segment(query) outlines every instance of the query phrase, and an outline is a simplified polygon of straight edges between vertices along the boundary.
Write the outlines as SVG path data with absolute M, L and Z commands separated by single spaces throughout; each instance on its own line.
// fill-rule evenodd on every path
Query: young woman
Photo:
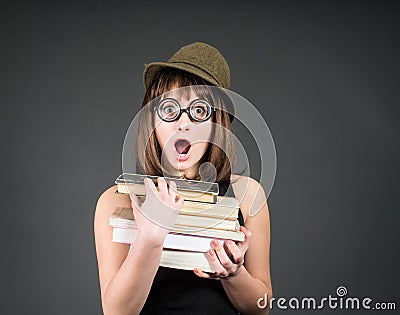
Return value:
M 247 177 L 231 174 L 231 163 L 234 153 L 233 143 L 229 134 L 224 134 L 224 130 L 232 131 L 232 110 L 228 113 L 229 101 L 213 92 L 211 86 L 228 88 L 230 77 L 229 67 L 221 53 L 213 47 L 203 43 L 195 43 L 183 47 L 166 63 L 152 63 L 146 66 L 144 76 L 146 92 L 143 102 L 137 146 L 139 168 L 148 175 L 180 177 L 200 180 L 199 168 L 202 163 L 208 162 L 214 166 L 216 173 L 215 182 L 219 183 L 220 193 L 235 196 L 240 202 L 239 222 L 246 239 L 242 242 L 225 241 L 224 245 L 213 241 L 207 256 L 216 273 L 206 273 L 196 268 L 190 271 L 159 267 L 164 239 L 175 221 L 178 211 L 183 206 L 183 198 L 176 196 L 174 182 L 167 183 L 162 177 L 157 179 L 157 186 L 145 179 L 146 197 L 142 205 L 135 195 L 115 194 L 116 186 L 109 188 L 99 198 L 96 209 L 94 224 L 102 304 L 105 315 L 119 314 L 264 314 L 268 312 L 267 302 L 272 296 L 269 261 L 270 233 L 269 211 L 263 189 L 256 180 Z M 135 242 L 131 245 L 112 242 L 112 228 L 109 224 L 109 217 L 116 207 L 131 207 L 137 222 L 138 233 Z M 223 148 L 214 144 L 219 141 L 225 143 Z M 148 220 L 149 216 L 156 216 L 158 221 Z

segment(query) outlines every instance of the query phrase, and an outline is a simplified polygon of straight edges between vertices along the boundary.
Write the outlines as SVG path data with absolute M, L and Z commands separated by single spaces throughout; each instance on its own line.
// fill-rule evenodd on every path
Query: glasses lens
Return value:
M 206 120 L 210 117 L 211 113 L 211 106 L 207 101 L 203 100 L 198 100 L 193 103 L 192 104 L 190 109 L 191 113 L 191 115 L 197 119 L 197 120 L 202 121 Z
M 163 120 L 173 120 L 178 116 L 179 112 L 179 106 L 174 100 L 170 99 L 165 99 L 159 104 L 158 111 Z

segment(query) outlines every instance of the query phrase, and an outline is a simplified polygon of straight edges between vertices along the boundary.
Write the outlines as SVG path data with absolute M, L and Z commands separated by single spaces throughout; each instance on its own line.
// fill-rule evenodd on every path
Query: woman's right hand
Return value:
M 171 181 L 167 184 L 164 178 L 161 177 L 157 178 L 158 189 L 150 179 L 146 178 L 144 181 L 146 192 L 146 198 L 141 206 L 138 197 L 134 194 L 130 194 L 131 201 L 133 212 L 137 226 L 138 233 L 137 234 L 136 241 L 141 241 L 146 242 L 146 245 L 153 246 L 162 246 L 165 238 L 168 233 L 174 226 L 179 209 L 183 206 L 184 200 L 182 196 L 176 196 L 176 186 L 175 182 Z

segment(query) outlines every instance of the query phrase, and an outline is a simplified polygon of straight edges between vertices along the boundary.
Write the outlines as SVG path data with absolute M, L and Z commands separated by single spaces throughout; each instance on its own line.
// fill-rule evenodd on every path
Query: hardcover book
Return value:
M 177 194 L 182 196 L 186 200 L 198 201 L 203 202 L 216 203 L 219 192 L 219 188 L 218 183 L 181 179 L 164 177 L 166 181 L 175 181 L 177 188 Z M 126 193 L 124 194 L 133 193 L 139 195 L 145 195 L 146 193 L 144 185 L 144 178 L 150 178 L 156 186 L 157 184 L 156 180 L 159 176 L 141 175 L 139 174 L 123 173 L 115 180 L 115 184 L 117 184 L 118 189 L 118 193 Z

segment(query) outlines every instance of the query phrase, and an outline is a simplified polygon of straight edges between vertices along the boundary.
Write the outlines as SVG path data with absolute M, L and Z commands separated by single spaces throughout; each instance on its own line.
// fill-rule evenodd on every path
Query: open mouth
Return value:
M 189 141 L 185 139 L 178 139 L 175 143 L 175 148 L 178 153 L 178 154 L 182 154 L 184 155 L 188 153 L 191 147 L 191 145 Z

